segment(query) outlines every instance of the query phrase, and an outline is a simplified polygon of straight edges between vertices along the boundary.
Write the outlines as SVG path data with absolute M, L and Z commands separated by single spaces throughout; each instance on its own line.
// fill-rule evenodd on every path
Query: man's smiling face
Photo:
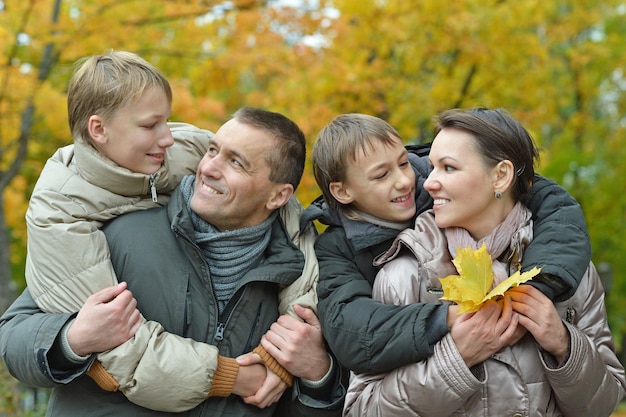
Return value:
M 239 122 L 232 118 L 221 127 L 210 141 L 208 151 L 200 163 L 197 171 L 193 197 L 190 204 L 194 212 L 221 231 L 230 230 L 258 225 L 268 218 L 274 208 L 268 204 L 279 185 L 269 180 L 271 169 L 267 162 L 267 154 L 275 144 L 275 140 L 262 130 Z

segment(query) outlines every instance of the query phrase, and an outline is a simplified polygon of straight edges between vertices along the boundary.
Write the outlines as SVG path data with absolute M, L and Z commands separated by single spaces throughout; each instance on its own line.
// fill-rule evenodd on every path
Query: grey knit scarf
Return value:
M 276 211 L 266 220 L 257 226 L 221 232 L 192 211 L 190 205 L 195 180 L 194 176 L 185 176 L 181 182 L 180 188 L 188 210 L 191 216 L 194 229 L 192 237 L 201 250 L 209 266 L 210 273 L 220 312 L 222 312 L 228 301 L 232 296 L 240 281 L 247 272 L 255 267 L 260 261 L 271 237 L 271 226 L 277 215 Z

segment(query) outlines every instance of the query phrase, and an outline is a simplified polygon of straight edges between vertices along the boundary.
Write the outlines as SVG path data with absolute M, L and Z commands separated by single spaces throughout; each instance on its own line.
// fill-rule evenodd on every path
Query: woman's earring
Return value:
M 502 191 L 498 190 L 496 190 L 494 194 L 496 200 L 500 200 L 502 197 Z

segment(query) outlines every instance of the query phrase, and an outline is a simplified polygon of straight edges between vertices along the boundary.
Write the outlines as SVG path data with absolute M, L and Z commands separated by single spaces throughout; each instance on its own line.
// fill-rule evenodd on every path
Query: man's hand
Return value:
M 320 381 L 329 370 L 331 364 L 330 359 L 326 350 L 319 320 L 313 310 L 295 304 L 294 311 L 303 321 L 288 315 L 282 315 L 270 328 L 262 338 L 261 343 L 267 352 L 295 377 L 305 378 L 312 381 Z
M 133 337 L 143 320 L 140 313 L 136 308 L 137 303 L 130 291 L 126 289 L 127 284 L 123 282 L 115 286 L 108 287 L 92 295 L 88 298 L 75 319 L 67 331 L 67 338 L 71 348 L 76 354 L 83 356 L 93 353 L 97 353 L 109 350 L 116 347 Z
M 244 402 L 248 404 L 254 405 L 262 409 L 278 401 L 288 386 L 274 373 L 267 369 L 259 355 L 255 353 L 248 353 L 236 358 L 240 366 L 233 393 L 241 396 Z M 240 389 L 239 384 L 246 384 L 245 389 Z M 259 370 L 263 370 L 260 375 Z
M 451 335 L 460 353 L 469 368 L 485 360 L 504 346 L 508 345 L 515 336 L 518 322 L 518 315 L 513 313 L 512 304 L 510 297 L 505 297 L 502 309 L 495 301 L 488 300 L 477 312 L 460 315 L 455 321 L 451 329 Z

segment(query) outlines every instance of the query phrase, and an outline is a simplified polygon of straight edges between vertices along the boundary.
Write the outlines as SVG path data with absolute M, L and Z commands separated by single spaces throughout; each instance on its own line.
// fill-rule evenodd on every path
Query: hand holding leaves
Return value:
M 477 311 L 484 302 L 497 296 L 502 295 L 509 289 L 529 280 L 539 273 L 541 269 L 536 267 L 524 273 L 517 272 L 503 281 L 490 291 L 494 278 L 491 257 L 487 251 L 485 244 L 475 252 L 471 247 L 457 249 L 457 256 L 452 260 L 460 275 L 452 275 L 440 279 L 444 293 L 441 299 L 452 301 L 459 305 L 459 314 Z

